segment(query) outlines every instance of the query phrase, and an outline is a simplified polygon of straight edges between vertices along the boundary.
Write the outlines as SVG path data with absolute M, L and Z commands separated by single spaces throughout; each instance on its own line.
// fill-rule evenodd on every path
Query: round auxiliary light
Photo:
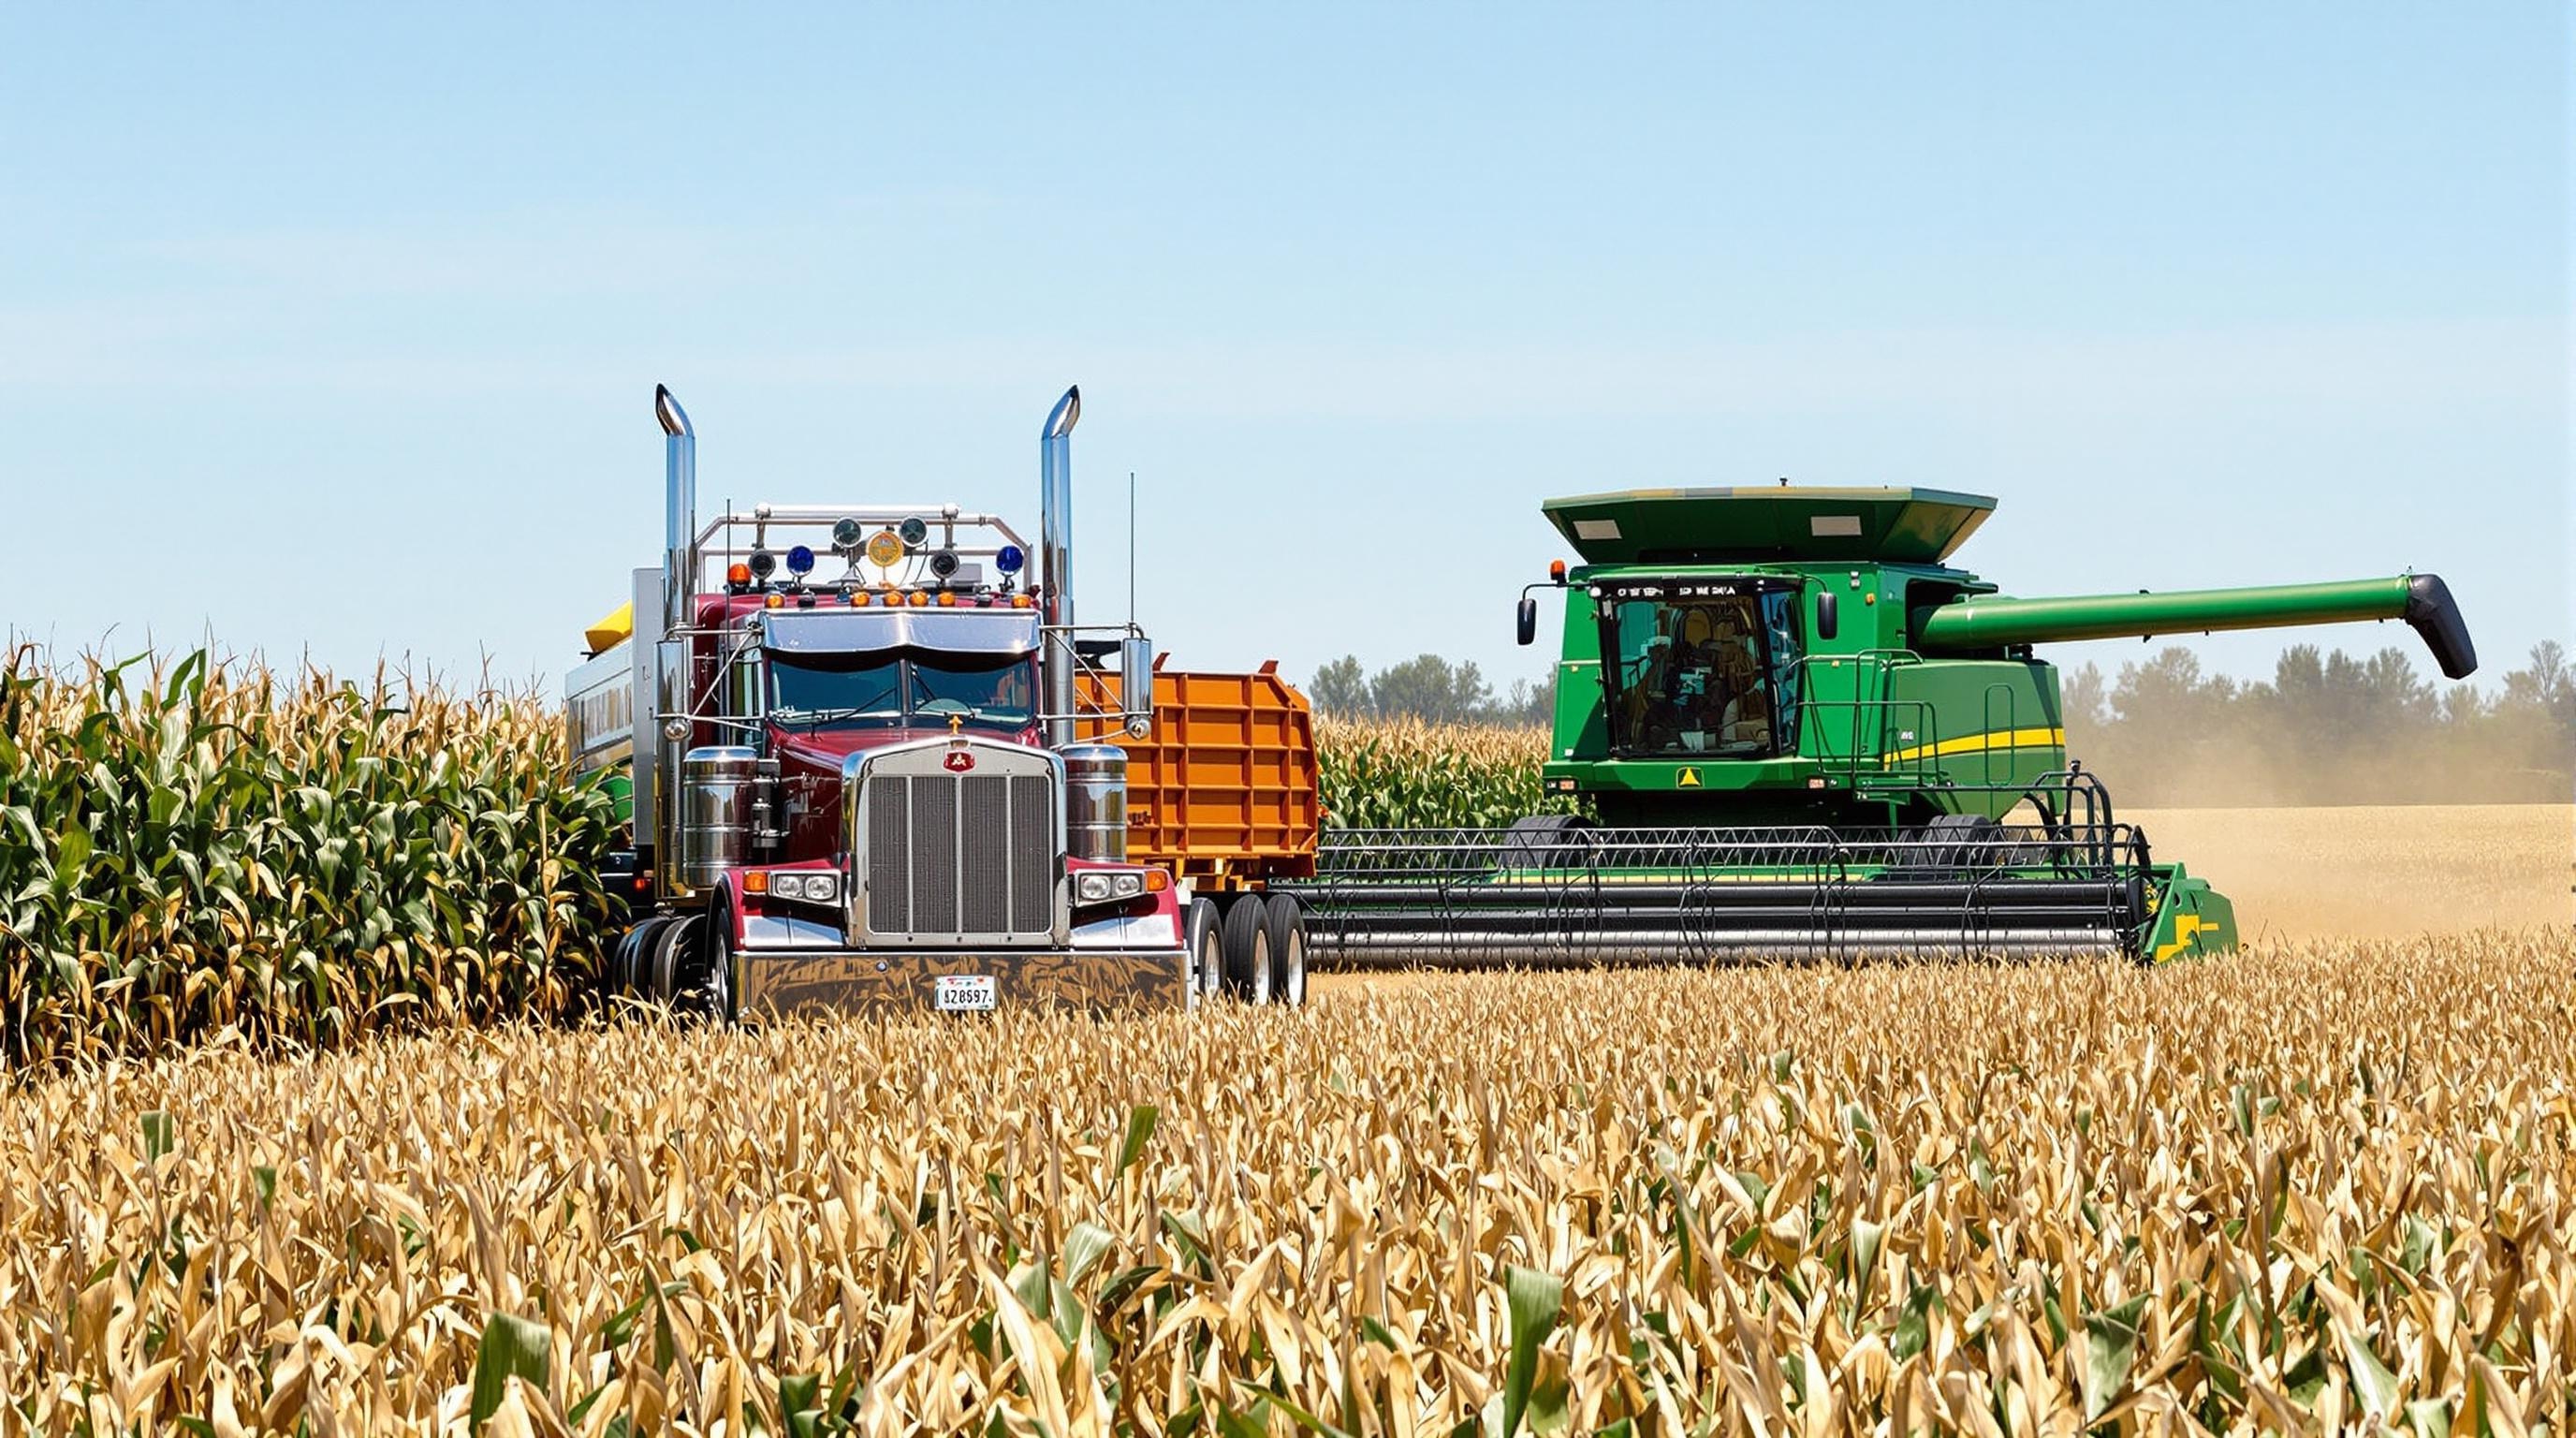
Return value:
M 775 570 L 777 562 L 776 556 L 763 549 L 754 551 L 749 560 L 748 567 L 751 577 L 766 581 Z
M 752 571 L 749 565 L 738 562 L 730 565 L 727 571 L 727 581 L 729 585 L 739 587 L 749 584 L 752 578 Z
M 1025 566 L 1026 556 L 1021 547 L 1014 545 L 1004 545 L 995 555 L 995 565 L 998 572 L 1004 575 L 1015 575 Z
M 903 559 L 909 546 L 894 530 L 879 530 L 866 541 L 866 556 L 870 562 L 882 568 L 890 567 Z
M 926 542 L 928 530 L 926 521 L 914 515 L 901 521 L 898 531 L 903 542 L 909 548 L 917 548 Z
M 960 562 L 957 555 L 951 550 L 941 550 L 932 555 L 929 566 L 934 577 L 943 580 L 950 578 L 957 572 Z
M 814 568 L 816 557 L 811 548 L 800 544 L 791 548 L 786 554 L 786 566 L 791 574 L 801 576 L 808 573 Z
M 857 550 L 862 541 L 863 527 L 857 519 L 845 517 L 834 522 L 831 532 L 831 544 L 834 550 L 846 554 Z

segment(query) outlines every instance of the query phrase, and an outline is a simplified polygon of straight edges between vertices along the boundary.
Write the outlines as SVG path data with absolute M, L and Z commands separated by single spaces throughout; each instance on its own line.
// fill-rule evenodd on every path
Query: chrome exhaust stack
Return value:
M 667 387 L 656 385 L 655 413 L 666 436 L 666 541 L 663 592 L 663 626 L 665 635 L 691 624 L 698 577 L 695 546 L 694 432 L 684 410 Z
M 1077 657 L 1070 628 L 1074 621 L 1071 566 L 1072 493 L 1070 463 L 1070 435 L 1081 415 L 1079 386 L 1069 387 L 1049 414 L 1041 436 L 1041 621 L 1049 632 L 1044 641 L 1045 735 L 1050 747 L 1062 749 L 1075 741 Z
M 693 890 L 682 868 L 682 829 L 687 749 L 691 731 L 687 685 L 689 641 L 684 632 L 693 625 L 699 567 L 695 539 L 694 432 L 683 409 L 667 387 L 656 385 L 655 414 L 666 436 L 666 545 L 661 575 L 662 627 L 653 648 L 655 678 L 650 716 L 639 714 L 639 740 L 645 723 L 655 724 L 650 746 L 654 782 L 651 796 L 657 893 L 665 900 L 686 899 Z M 644 613 L 640 604 L 635 614 L 637 647 L 642 648 Z

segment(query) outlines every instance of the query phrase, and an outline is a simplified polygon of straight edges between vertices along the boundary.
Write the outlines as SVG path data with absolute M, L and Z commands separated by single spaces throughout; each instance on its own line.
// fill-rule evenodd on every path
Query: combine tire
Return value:
M 2000 822 L 1986 815 L 1951 814 L 1938 816 L 1927 825 L 1906 831 L 1903 838 L 1916 846 L 1889 870 L 1889 877 L 1966 876 L 2002 869 L 2036 866 L 2046 862 L 2046 852 L 2037 845 L 2006 843 Z
M 1229 994 L 1248 1003 L 1260 1004 L 1270 1002 L 1273 987 L 1271 951 L 1265 925 L 1265 905 L 1260 895 L 1248 893 L 1235 896 L 1224 909 L 1220 930 L 1226 988 Z
M 1583 844 L 1576 838 L 1588 825 L 1580 816 L 1554 814 L 1526 816 L 1513 821 L 1503 836 L 1496 866 L 1503 870 L 1559 869 L 1584 867 L 1585 863 Z
M 1305 1003 L 1307 939 L 1302 909 L 1296 899 L 1283 893 L 1263 897 L 1265 931 L 1272 972 L 1272 1001 L 1288 1007 L 1300 1007 Z
M 1206 899 L 1195 899 L 1188 904 L 1183 916 L 1183 943 L 1190 962 L 1189 980 L 1198 999 L 1213 999 L 1221 990 L 1224 963 L 1219 920 L 1215 906 Z

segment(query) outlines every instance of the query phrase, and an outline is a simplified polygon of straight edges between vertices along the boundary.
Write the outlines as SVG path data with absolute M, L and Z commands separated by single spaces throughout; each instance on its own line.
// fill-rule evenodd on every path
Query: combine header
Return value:
M 1992 498 L 1924 489 L 1780 487 L 1607 493 L 1552 501 L 1543 508 L 1585 562 L 1523 592 L 1518 639 L 1533 642 L 1538 590 L 1562 596 L 1564 635 L 1546 785 L 1593 816 L 1541 815 L 1492 831 L 1340 831 L 1326 836 L 1315 880 L 1288 886 L 1305 904 L 1317 961 L 1372 965 L 1565 964 L 1765 957 L 2106 952 L 2160 961 L 2235 944 L 2230 903 L 2178 863 L 2157 862 L 2142 831 L 2115 818 L 2107 788 L 2067 759 L 2057 672 L 2031 651 L 2040 642 L 2402 618 L 2422 635 L 2446 677 L 2474 670 L 2473 646 L 2445 585 L 2433 575 L 2285 586 L 2017 600 L 1946 561 L 1994 510 Z

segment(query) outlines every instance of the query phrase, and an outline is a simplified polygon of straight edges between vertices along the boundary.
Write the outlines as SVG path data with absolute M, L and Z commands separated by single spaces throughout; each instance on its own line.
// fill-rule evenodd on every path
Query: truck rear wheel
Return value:
M 612 948 L 602 982 L 606 995 L 610 999 L 641 997 L 648 991 L 651 977 L 651 956 L 659 931 L 673 921 L 667 916 L 647 915 L 628 928 Z
M 1223 975 L 1223 954 L 1218 916 L 1214 905 L 1205 899 L 1194 899 L 1183 914 L 1183 946 L 1190 963 L 1189 981 L 1200 999 L 1212 999 L 1220 993 Z
M 1224 910 L 1220 931 L 1227 991 L 1244 1002 L 1259 1004 L 1270 1002 L 1273 988 L 1272 957 L 1264 921 L 1265 907 L 1260 894 L 1245 893 L 1231 899 Z
M 1307 939 L 1302 909 L 1296 898 L 1283 894 L 1271 894 L 1263 897 L 1265 935 L 1270 953 L 1273 1002 L 1296 1008 L 1305 1003 Z

